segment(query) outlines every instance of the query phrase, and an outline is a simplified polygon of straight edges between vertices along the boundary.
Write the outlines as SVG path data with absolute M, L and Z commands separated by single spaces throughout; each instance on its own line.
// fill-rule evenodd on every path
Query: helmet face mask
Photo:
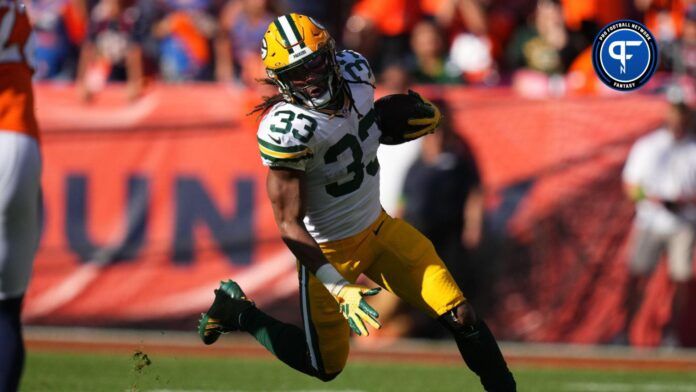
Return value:
M 274 72 L 281 92 L 285 95 L 289 95 L 292 101 L 297 100 L 301 104 L 311 108 L 322 108 L 332 103 L 340 88 L 340 80 L 338 76 L 334 52 L 331 48 L 323 48 L 299 62 L 285 69 Z
M 333 40 L 325 29 L 315 21 L 303 15 L 291 14 L 281 16 L 270 25 L 262 43 L 262 55 L 268 76 L 277 85 L 285 100 L 289 102 L 296 103 L 311 109 L 319 109 L 326 108 L 335 102 L 340 93 L 343 81 L 340 75 L 339 68 L 335 58 L 335 46 Z

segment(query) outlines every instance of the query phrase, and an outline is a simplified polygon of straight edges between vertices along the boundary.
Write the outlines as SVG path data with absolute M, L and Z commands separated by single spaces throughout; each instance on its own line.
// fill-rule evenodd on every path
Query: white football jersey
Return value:
M 264 116 L 260 124 L 257 136 L 263 164 L 267 166 L 290 168 L 304 171 L 307 185 L 305 226 L 314 239 L 320 243 L 349 237 L 365 229 L 379 216 L 381 209 L 379 194 L 379 163 L 377 159 L 380 132 L 375 122 L 374 99 L 374 77 L 368 63 L 362 55 L 352 51 L 340 51 L 336 57 L 343 76 L 352 94 L 357 110 L 351 108 L 340 115 L 330 115 L 285 102 L 277 104 Z
M 626 183 L 641 186 L 647 195 L 667 200 L 693 199 L 696 195 L 696 138 L 691 136 L 677 141 L 669 130 L 661 128 L 640 138 L 631 149 L 623 171 L 623 179 Z M 683 220 L 696 223 L 696 206 L 687 206 L 679 210 L 676 214 L 668 210 L 660 203 L 645 198 L 637 204 L 636 222 L 639 226 L 663 233 L 668 234 L 678 230 Z

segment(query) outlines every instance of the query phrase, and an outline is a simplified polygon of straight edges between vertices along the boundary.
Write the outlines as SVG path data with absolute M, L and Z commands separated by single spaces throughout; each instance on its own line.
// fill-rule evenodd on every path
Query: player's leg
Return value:
M 494 337 L 482 319 L 478 318 L 470 304 L 466 300 L 442 261 L 437 255 L 430 241 L 414 228 L 399 219 L 393 219 L 386 215 L 381 228 L 374 233 L 374 240 L 380 250 L 377 257 L 364 273 L 374 281 L 438 320 L 452 333 L 462 356 L 469 368 L 479 376 L 482 384 L 487 391 L 514 391 L 516 388 L 514 379 L 507 366 Z
M 237 284 L 231 281 L 223 282 L 220 289 L 216 290 L 216 299 L 208 312 L 204 314 L 199 325 L 199 333 L 206 344 L 213 344 L 220 334 L 236 330 L 246 331 L 280 360 L 296 370 L 324 381 L 328 381 L 334 378 L 342 371 L 347 359 L 349 348 L 349 330 L 345 321 L 337 310 L 336 302 L 316 278 L 301 266 L 300 271 L 300 297 L 304 330 L 292 324 L 282 322 L 259 310 L 244 294 Z
M 627 283 L 624 304 L 626 315 L 621 338 L 627 344 L 629 340 L 630 328 L 635 317 L 642 304 L 643 296 L 648 277 L 658 262 L 665 247 L 665 241 L 664 237 L 646 228 L 634 226 L 631 242 L 633 250 L 628 261 L 629 278 Z
M 221 282 L 221 287 L 215 290 L 215 300 L 207 312 L 202 315 L 198 328 L 199 335 L 205 344 L 214 344 L 221 334 L 236 331 L 243 331 L 247 332 L 279 359 L 291 367 L 306 374 L 315 376 L 309 360 L 308 349 L 303 331 L 295 325 L 280 321 L 259 310 L 252 301 L 248 299 L 237 283 L 231 280 Z
M 349 353 L 349 347 L 350 329 L 345 319 L 338 310 L 338 306 L 335 299 L 318 279 L 303 266 L 300 266 L 300 294 L 304 331 L 309 351 L 310 363 L 321 379 L 328 380 L 335 378 L 344 369 Z
M 0 391 L 17 391 L 24 362 L 25 352 L 22 340 L 22 336 L 20 320 L 20 310 L 22 301 L 21 297 L 9 299 L 0 300 L 0 347 L 3 347 L 0 351 L 0 384 Z
M 693 273 L 692 268 L 692 263 L 696 241 L 696 226 L 684 223 L 667 241 L 667 254 L 670 278 L 675 282 L 675 290 L 672 302 L 672 315 L 665 331 L 669 334 L 668 339 L 676 339 L 677 345 L 679 340 L 677 334 L 677 330 L 680 324 L 683 306 L 685 305 L 688 294 L 688 283 L 691 279 Z
M 22 338 L 20 320 L 21 303 L 28 284 L 39 236 L 39 193 L 40 159 L 38 147 L 34 139 L 20 134 L 0 131 L 0 347 L 0 390 L 13 391 L 17 389 L 24 362 L 24 348 Z

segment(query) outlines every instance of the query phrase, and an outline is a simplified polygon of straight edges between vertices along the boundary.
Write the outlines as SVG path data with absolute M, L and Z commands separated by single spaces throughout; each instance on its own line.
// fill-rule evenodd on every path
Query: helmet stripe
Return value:
M 281 36 L 284 42 L 284 45 L 288 48 L 291 53 L 294 52 L 294 49 L 290 42 L 282 25 L 281 26 L 280 17 L 273 22 Z
M 288 39 L 288 44 L 292 47 L 298 44 L 301 37 L 297 33 L 296 35 L 297 30 L 293 28 L 292 19 L 287 15 L 283 15 L 277 19 L 279 22 L 284 34 Z
M 307 47 L 306 46 L 299 31 L 295 22 L 290 15 L 285 16 L 288 21 L 293 33 L 299 42 L 300 49 L 301 48 Z

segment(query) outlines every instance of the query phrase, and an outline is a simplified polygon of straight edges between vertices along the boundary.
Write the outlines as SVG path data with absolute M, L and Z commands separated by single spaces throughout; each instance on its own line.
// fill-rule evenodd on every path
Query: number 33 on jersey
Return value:
M 263 164 L 267 166 L 287 168 L 304 171 L 307 189 L 305 226 L 318 243 L 349 237 L 375 221 L 380 213 L 379 192 L 379 164 L 376 157 L 380 133 L 375 123 L 374 100 L 374 79 L 366 60 L 360 55 L 351 51 L 341 51 L 336 57 L 354 100 L 357 111 L 353 109 L 340 116 L 326 114 L 283 102 L 275 105 L 261 121 L 257 137 Z

